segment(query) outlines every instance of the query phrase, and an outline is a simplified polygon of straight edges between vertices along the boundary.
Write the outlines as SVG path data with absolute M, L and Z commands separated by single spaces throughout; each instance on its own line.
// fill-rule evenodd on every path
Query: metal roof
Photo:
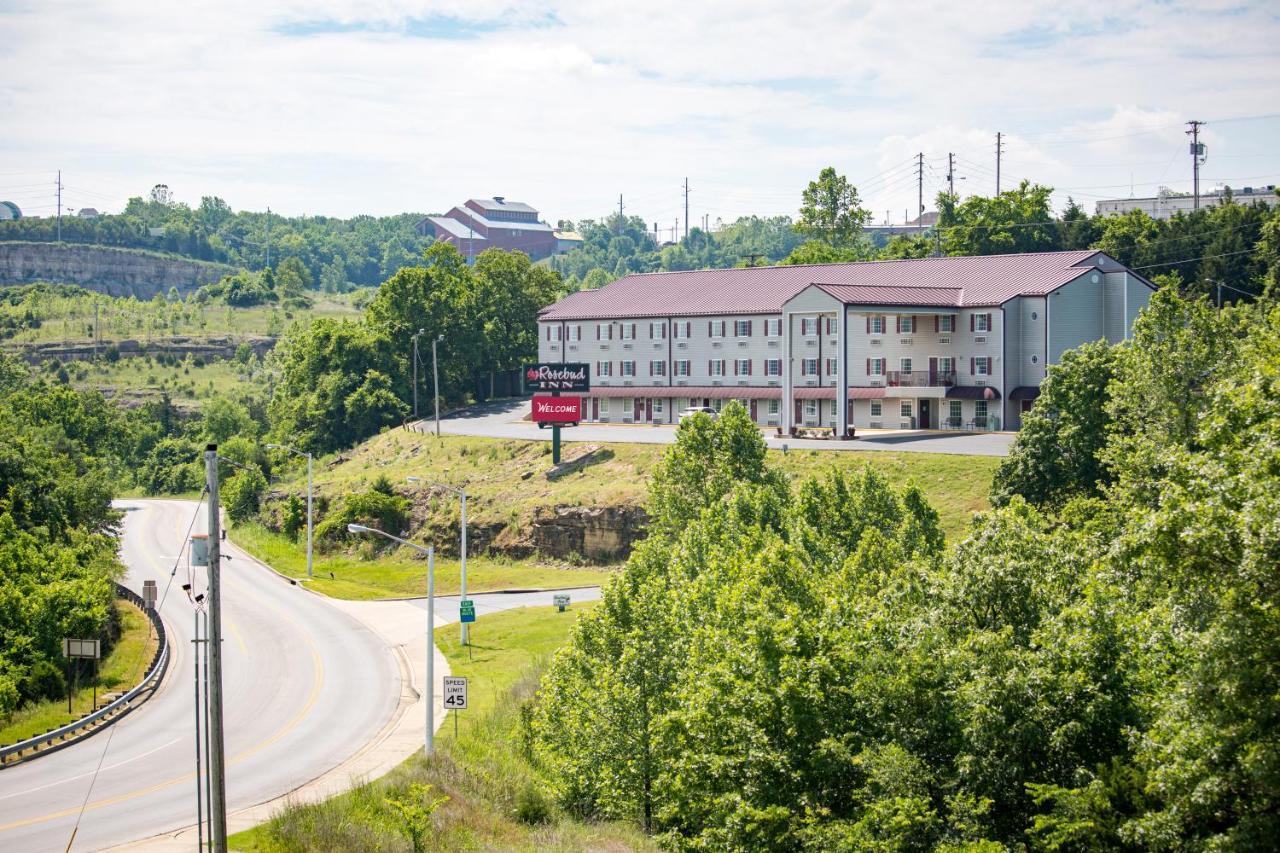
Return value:
M 782 266 L 632 274 L 600 288 L 590 300 L 566 299 L 543 310 L 540 319 L 555 320 L 717 315 L 778 314 L 785 303 L 810 285 L 817 285 L 829 294 L 850 304 L 905 305 L 962 307 L 998 305 L 1017 295 L 1043 295 L 1087 272 L 1091 260 L 1100 253 L 1092 250 L 986 256 L 965 256 L 831 264 Z
M 538 211 L 526 203 L 506 201 L 504 197 L 496 197 L 492 198 L 476 198 L 468 199 L 468 203 L 473 203 L 486 210 L 498 210 L 511 212 L 530 213 L 537 215 Z
M 586 392 L 580 392 L 583 397 L 598 397 L 683 398 L 754 399 L 781 399 L 782 389 L 777 386 L 597 386 Z
M 468 228 L 466 224 L 450 218 L 441 216 L 430 216 L 426 218 L 436 227 L 444 231 L 455 238 L 485 241 L 486 237 L 472 229 Z
M 477 223 L 489 228 L 540 231 L 550 233 L 554 232 L 553 228 L 545 223 L 536 221 L 503 220 L 487 218 L 471 208 L 454 208 L 472 219 Z M 451 215 L 455 211 L 450 211 Z

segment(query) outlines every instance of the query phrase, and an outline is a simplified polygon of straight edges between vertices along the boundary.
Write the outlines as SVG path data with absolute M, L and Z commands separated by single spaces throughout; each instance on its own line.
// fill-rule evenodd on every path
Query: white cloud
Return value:
M 1139 194 L 1162 182 L 1186 185 L 1184 120 L 1265 113 L 1280 101 L 1273 46 L 1280 28 L 1267 5 L 1134 2 L 843 3 L 813 2 L 519 4 L 454 0 L 319 0 L 281 3 L 157 4 L 117 1 L 0 10 L 0 47 L 7 60 L 0 90 L 3 171 L 49 173 L 61 166 L 87 205 L 110 208 L 160 180 L 186 201 L 217 193 L 237 207 L 337 215 L 442 210 L 470 195 L 497 193 L 533 202 L 550 218 L 598 216 L 614 208 L 620 191 L 629 211 L 667 225 L 683 212 L 682 179 L 690 177 L 692 216 L 794 213 L 801 186 L 829 163 L 863 184 L 863 195 L 877 215 L 915 206 L 915 180 L 903 163 L 919 150 L 926 154 L 926 198 L 942 187 L 948 151 L 959 152 L 962 193 L 991 191 L 996 130 L 1007 133 L 1004 184 L 1025 177 L 1074 190 L 1082 201 L 1112 193 L 1132 179 Z M 1278 121 L 1210 124 L 1211 180 L 1280 173 L 1280 156 L 1269 142 Z M 0 196 L 27 178 L 0 177 Z

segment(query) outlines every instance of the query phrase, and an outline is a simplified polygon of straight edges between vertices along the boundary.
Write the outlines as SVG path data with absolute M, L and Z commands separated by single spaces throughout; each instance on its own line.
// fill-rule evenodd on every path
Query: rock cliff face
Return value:
M 636 542 L 644 537 L 648 517 L 642 508 L 634 506 L 604 507 L 560 506 L 541 509 L 536 513 L 530 533 L 533 548 L 541 553 L 566 558 L 577 555 L 593 561 L 611 562 L 627 558 Z
M 247 343 L 258 357 L 262 357 L 274 347 L 276 339 L 268 336 L 247 335 L 243 336 L 215 336 L 198 338 L 182 336 L 157 338 L 150 341 L 124 340 L 104 343 L 96 347 L 92 343 L 78 342 L 65 344 L 52 342 L 19 347 L 7 347 L 9 351 L 31 363 L 38 364 L 57 358 L 62 361 L 87 360 L 113 349 L 122 357 L 129 357 L 164 354 L 184 358 L 188 355 L 212 359 L 231 359 L 241 343 Z
M 17 284 L 40 280 L 50 282 L 75 284 L 114 296 L 131 296 L 145 300 L 175 288 L 182 295 L 234 273 L 235 269 L 227 265 L 174 257 L 141 251 L 79 244 L 0 241 L 0 284 Z

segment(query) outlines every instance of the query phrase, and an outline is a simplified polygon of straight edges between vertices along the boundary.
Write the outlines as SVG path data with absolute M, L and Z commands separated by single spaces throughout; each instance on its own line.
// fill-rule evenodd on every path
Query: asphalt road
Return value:
M 351 617 L 245 558 L 232 544 L 226 543 L 232 559 L 224 563 L 224 668 L 228 804 L 233 809 L 258 803 L 293 789 L 343 761 L 385 725 L 396 706 L 401 682 L 397 664 L 384 643 Z M 159 690 L 144 705 L 108 729 L 63 750 L 0 771 L 0 851 L 65 850 L 83 806 L 73 850 L 94 850 L 195 823 L 193 704 L 193 607 L 181 588 L 187 572 L 185 559 L 160 610 L 173 644 L 173 662 Z M 162 593 L 196 504 L 185 501 L 133 501 L 120 504 L 127 508 L 121 553 L 128 570 L 126 585 L 140 593 L 143 579 L 155 579 Z M 205 573 L 200 569 L 195 588 L 205 588 Z
M 860 432 L 858 438 L 846 441 L 782 438 L 765 432 L 766 442 L 770 448 L 808 449 L 832 451 L 905 451 L 973 455 L 1006 456 L 1014 437 L 1014 433 L 968 433 L 964 432 L 875 430 Z M 526 419 L 531 405 L 528 400 L 510 400 L 476 406 L 441 418 L 441 433 L 483 437 L 551 441 L 551 430 L 540 428 Z M 667 444 L 674 441 L 676 427 L 669 425 L 583 424 L 562 430 L 562 439 L 575 442 Z M 434 421 L 425 418 L 416 425 L 425 432 L 434 431 Z

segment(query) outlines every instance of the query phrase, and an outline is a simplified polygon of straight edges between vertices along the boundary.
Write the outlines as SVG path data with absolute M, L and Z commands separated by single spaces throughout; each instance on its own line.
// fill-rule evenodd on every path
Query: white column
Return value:
M 836 432 L 837 438 L 843 438 L 847 435 L 848 415 L 848 307 L 842 304 L 838 307 L 837 328 L 837 372 L 836 393 L 837 409 Z
M 792 317 L 790 313 L 784 312 L 782 316 L 782 357 L 783 385 L 781 423 L 784 435 L 789 435 L 794 423 L 792 344 Z

